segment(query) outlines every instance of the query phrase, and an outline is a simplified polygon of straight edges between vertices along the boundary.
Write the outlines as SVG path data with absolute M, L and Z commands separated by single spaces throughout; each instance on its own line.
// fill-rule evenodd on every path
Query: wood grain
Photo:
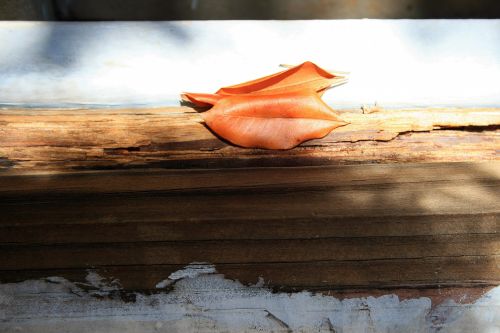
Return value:
M 200 115 L 190 107 L 149 109 L 53 110 L 3 109 L 0 114 L 0 280 L 6 282 L 57 275 L 83 281 L 87 270 L 94 269 L 104 276 L 118 278 L 126 290 L 154 290 L 157 283 L 191 262 L 210 262 L 228 278 L 254 284 L 262 277 L 267 285 L 280 289 L 341 290 L 392 288 L 481 288 L 499 283 L 500 229 L 500 143 L 500 109 L 493 109 L 347 110 L 340 116 L 351 123 L 320 140 L 309 141 L 294 150 L 278 151 L 239 148 L 222 141 L 201 124 Z
M 211 262 L 225 277 L 255 284 L 261 276 L 267 284 L 277 289 L 344 290 L 375 288 L 435 288 L 439 286 L 482 287 L 499 283 L 500 232 L 500 161 L 478 163 L 429 163 L 277 168 L 182 170 L 131 170 L 27 175 L 6 173 L 0 177 L 0 281 L 20 281 L 24 279 L 58 275 L 73 279 L 83 279 L 87 269 L 95 269 L 105 276 L 118 278 L 126 290 L 154 290 L 157 283 L 190 262 Z
M 342 111 L 341 118 L 351 123 L 335 130 L 323 139 L 310 141 L 293 150 L 277 151 L 239 148 L 220 140 L 203 125 L 199 113 L 188 107 L 141 109 L 48 110 L 10 109 L 0 110 L 0 169 L 28 173 L 48 171 L 55 172 L 80 170 L 137 168 L 151 167 L 174 168 L 330 165 L 362 163 L 370 163 L 499 160 L 500 108 L 384 110 L 369 113 L 353 110 Z

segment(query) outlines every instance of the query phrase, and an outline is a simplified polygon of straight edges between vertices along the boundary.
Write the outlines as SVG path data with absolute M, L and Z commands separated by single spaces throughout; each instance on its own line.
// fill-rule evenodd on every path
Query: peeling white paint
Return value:
M 108 281 L 90 271 L 86 284 L 73 283 L 64 279 L 52 277 L 42 280 L 0 285 L 0 332 L 7 332 L 170 332 L 255 332 L 259 331 L 286 332 L 467 332 L 500 332 L 500 287 L 494 289 L 473 304 L 458 304 L 452 301 L 445 302 L 431 310 L 431 300 L 425 297 L 400 301 L 396 295 L 355 298 L 340 300 L 330 296 L 316 295 L 309 292 L 287 293 L 274 293 L 261 286 L 244 286 L 238 282 L 226 279 L 215 272 L 214 265 L 194 263 L 168 277 L 173 287 L 172 291 L 151 295 L 136 294 L 136 302 L 125 302 L 115 293 L 118 289 L 117 281 Z
M 193 262 L 184 268 L 175 272 L 171 273 L 168 278 L 159 282 L 155 287 L 159 289 L 164 288 L 170 285 L 176 281 L 185 278 L 194 278 L 200 275 L 205 274 L 209 274 L 216 273 L 215 266 L 208 263 L 199 262 Z
M 194 278 L 203 274 L 209 274 L 216 273 L 215 266 L 208 263 L 202 263 L 194 262 L 184 268 L 173 273 L 169 275 L 169 280 L 179 280 L 185 278 Z

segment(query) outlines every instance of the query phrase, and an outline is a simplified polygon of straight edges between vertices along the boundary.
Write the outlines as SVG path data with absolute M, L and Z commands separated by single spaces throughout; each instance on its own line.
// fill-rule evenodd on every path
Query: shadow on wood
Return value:
M 157 283 L 190 262 L 210 262 L 228 278 L 252 285 L 262 278 L 267 285 L 284 290 L 349 290 L 395 288 L 481 287 L 498 284 L 500 247 L 499 190 L 500 175 L 498 162 L 482 163 L 449 163 L 320 167 L 207 170 L 137 170 L 38 175 L 4 175 L 0 187 L 0 249 L 0 280 L 4 282 L 51 276 L 62 276 L 71 279 L 82 279 L 90 268 L 105 276 L 118 278 L 126 290 L 154 290 Z

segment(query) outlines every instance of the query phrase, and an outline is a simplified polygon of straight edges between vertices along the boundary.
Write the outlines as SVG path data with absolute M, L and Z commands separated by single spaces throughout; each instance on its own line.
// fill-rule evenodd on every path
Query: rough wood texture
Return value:
M 94 269 L 104 276 L 118 278 L 126 290 L 151 290 L 171 273 L 192 262 L 210 262 L 228 278 L 255 284 L 261 277 L 269 286 L 290 290 L 351 290 L 390 288 L 435 288 L 440 286 L 480 288 L 500 284 L 500 214 L 499 109 L 369 110 L 343 112 L 341 116 L 351 124 L 338 129 L 323 139 L 308 142 L 294 150 L 276 151 L 237 148 L 220 140 L 201 124 L 199 114 L 189 107 L 160 109 L 98 110 L 1 110 L 0 115 L 0 195 L 0 281 L 15 281 L 56 275 L 82 281 L 88 269 Z M 440 162 L 463 161 L 459 163 L 388 163 L 393 162 Z M 208 166 L 219 169 L 195 169 Z
M 434 288 L 439 286 L 472 287 L 500 284 L 500 205 L 500 161 L 479 163 L 396 164 L 316 167 L 197 170 L 137 170 L 28 175 L 5 175 L 0 178 L 0 281 L 15 281 L 48 276 L 62 276 L 74 280 L 83 280 L 87 269 L 95 269 L 104 276 L 118 278 L 126 290 L 151 290 L 171 273 L 192 262 L 210 262 L 229 279 L 237 279 L 244 283 L 256 283 L 261 276 L 269 286 L 292 290 L 308 289 L 315 290 L 378 288 Z
M 179 168 L 192 167 L 226 167 L 318 165 L 384 162 L 461 161 L 498 160 L 500 136 L 500 109 L 447 109 L 391 110 L 372 109 L 365 113 L 354 111 L 342 112 L 342 118 L 352 124 L 335 130 L 324 139 L 310 141 L 295 149 L 283 151 L 244 149 L 227 144 L 216 137 L 202 124 L 200 115 L 190 107 L 156 109 L 54 110 L 0 110 L 0 168 L 20 172 L 63 171 L 114 168 L 155 167 Z

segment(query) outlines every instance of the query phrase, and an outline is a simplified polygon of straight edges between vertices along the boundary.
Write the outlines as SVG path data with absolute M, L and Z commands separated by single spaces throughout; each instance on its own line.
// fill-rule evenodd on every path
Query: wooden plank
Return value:
M 126 288 L 150 289 L 163 277 L 191 262 L 207 261 L 215 264 L 230 277 L 253 284 L 260 275 L 274 287 L 311 289 L 434 286 L 443 284 L 472 286 L 496 283 L 498 247 L 500 182 L 498 155 L 500 113 L 498 109 L 384 110 L 368 113 L 349 111 L 341 114 L 352 124 L 320 140 L 314 140 L 290 151 L 270 151 L 238 148 L 221 141 L 200 124 L 199 114 L 188 108 L 93 110 L 3 110 L 0 114 L 1 152 L 4 172 L 0 176 L 0 280 L 7 281 L 51 275 L 81 276 L 88 269 L 96 268 L 118 275 Z M 459 262 L 463 271 L 435 275 L 444 266 L 452 272 Z M 478 161 L 483 163 L 420 163 L 465 160 Z M 372 162 L 419 162 L 415 164 L 368 164 Z M 177 170 L 208 165 L 219 169 Z M 300 166 L 291 168 L 271 167 L 265 165 Z M 229 169 L 249 165 L 259 166 L 254 168 Z M 410 273 L 401 275 L 401 268 Z
M 125 288 L 151 289 L 172 272 L 192 262 L 211 262 L 229 278 L 255 284 L 260 276 L 276 288 L 340 289 L 385 287 L 390 288 L 450 285 L 461 286 L 483 286 L 498 283 L 500 247 L 500 173 L 500 161 L 483 163 L 432 163 L 283 168 L 192 170 L 154 170 L 100 171 L 76 173 L 45 173 L 25 175 L 8 172 L 0 177 L 0 281 L 18 281 L 22 279 L 58 275 L 70 278 L 83 278 L 87 269 L 96 269 L 106 276 L 119 277 Z
M 202 125 L 200 115 L 190 107 L 141 109 L 50 110 L 6 109 L 0 111 L 0 169 L 29 173 L 47 171 L 61 171 L 147 167 L 177 168 L 192 167 L 225 167 L 323 165 L 383 162 L 470 161 L 499 160 L 498 148 L 500 133 L 500 110 L 494 108 L 387 110 L 365 113 L 354 110 L 342 113 L 341 117 L 351 124 L 335 130 L 323 139 L 309 141 L 298 148 L 286 151 L 275 151 L 239 148 L 222 141 Z

